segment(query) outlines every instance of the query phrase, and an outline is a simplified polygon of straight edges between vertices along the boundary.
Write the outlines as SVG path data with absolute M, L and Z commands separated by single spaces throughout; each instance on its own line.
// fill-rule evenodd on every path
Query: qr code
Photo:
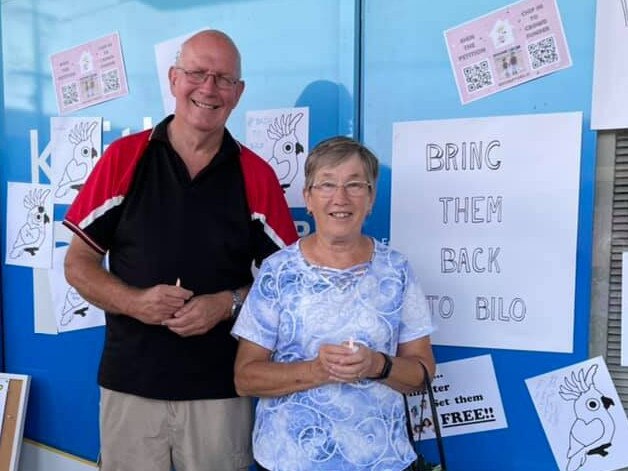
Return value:
M 558 61 L 559 57 L 554 36 L 549 36 L 537 42 L 528 44 L 527 47 L 530 58 L 532 69 L 538 69 L 542 67 L 550 65 Z
M 79 96 L 77 82 L 73 82 L 68 84 L 62 85 L 61 89 L 63 105 L 68 106 L 75 104 L 79 102 Z
M 120 90 L 120 82 L 118 69 L 112 69 L 102 73 L 101 79 L 103 86 L 103 93 L 106 94 L 116 92 Z
M 475 92 L 485 87 L 493 85 L 493 77 L 488 60 L 483 60 L 479 62 L 463 68 L 463 72 L 466 86 L 468 92 Z

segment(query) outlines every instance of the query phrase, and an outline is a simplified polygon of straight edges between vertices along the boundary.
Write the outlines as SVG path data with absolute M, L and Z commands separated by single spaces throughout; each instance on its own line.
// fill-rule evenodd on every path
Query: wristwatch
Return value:
M 230 315 L 232 320 L 236 320 L 240 312 L 243 302 L 242 296 L 239 290 L 235 289 L 236 290 L 231 290 L 232 298 L 232 303 Z
M 388 355 L 382 352 L 378 352 L 384 357 L 384 365 L 379 375 L 377 376 L 368 378 L 368 379 L 377 380 L 382 380 L 386 379 L 390 376 L 391 370 L 393 365 L 392 360 Z

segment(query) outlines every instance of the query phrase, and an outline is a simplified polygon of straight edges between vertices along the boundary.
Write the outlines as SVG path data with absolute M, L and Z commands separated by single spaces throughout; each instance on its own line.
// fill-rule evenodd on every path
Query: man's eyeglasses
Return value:
M 309 187 L 316 190 L 322 196 L 328 197 L 334 195 L 341 186 L 349 196 L 358 197 L 366 195 L 372 187 L 372 184 L 366 181 L 349 181 L 342 184 L 330 181 L 325 181 L 313 184 Z
M 211 77 L 218 88 L 226 90 L 233 89 L 239 81 L 239 80 L 227 75 L 192 70 L 192 71 L 176 66 L 175 69 L 180 70 L 184 73 L 188 81 L 193 84 L 198 85 L 205 83 L 208 78 Z

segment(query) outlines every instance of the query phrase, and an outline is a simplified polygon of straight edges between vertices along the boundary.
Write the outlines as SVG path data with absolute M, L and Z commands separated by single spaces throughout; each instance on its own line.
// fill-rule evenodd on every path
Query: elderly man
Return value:
M 65 272 L 69 283 L 86 299 L 107 312 L 106 338 L 99 371 L 101 394 L 100 418 L 102 471 L 170 471 L 172 467 L 185 471 L 246 469 L 250 463 L 251 405 L 249 399 L 237 397 L 233 382 L 233 368 L 237 344 L 229 333 L 252 280 L 251 265 L 296 240 L 296 232 L 281 188 L 269 164 L 234 139 L 224 126 L 244 90 L 239 53 L 233 41 L 221 31 L 205 30 L 185 40 L 175 65 L 169 69 L 170 89 L 176 100 L 175 112 L 151 130 L 121 138 L 110 145 L 69 210 L 64 223 L 75 233 L 66 257 Z M 110 272 L 102 268 L 104 254 L 109 256 Z

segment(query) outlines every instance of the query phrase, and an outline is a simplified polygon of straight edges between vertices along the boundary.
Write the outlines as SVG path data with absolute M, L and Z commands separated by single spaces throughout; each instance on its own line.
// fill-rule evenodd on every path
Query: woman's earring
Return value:
M 307 209 L 306 212 L 307 215 L 311 217 L 312 215 L 312 214 L 311 210 Z

